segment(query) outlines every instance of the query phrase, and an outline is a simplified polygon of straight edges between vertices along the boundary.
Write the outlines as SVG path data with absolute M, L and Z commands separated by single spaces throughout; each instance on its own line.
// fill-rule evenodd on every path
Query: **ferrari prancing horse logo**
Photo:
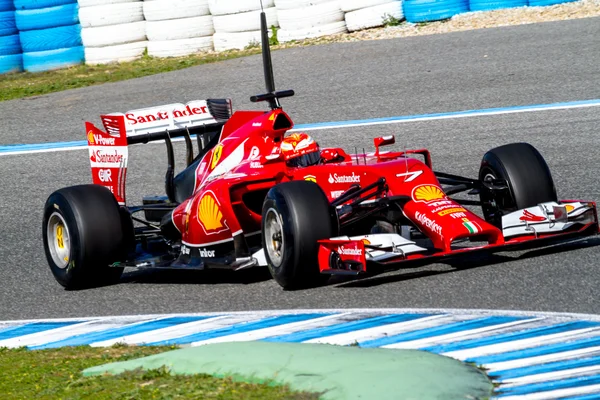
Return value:
M 218 144 L 214 149 L 211 163 L 211 170 L 214 169 L 220 160 L 222 154 L 223 146 L 222 144 Z

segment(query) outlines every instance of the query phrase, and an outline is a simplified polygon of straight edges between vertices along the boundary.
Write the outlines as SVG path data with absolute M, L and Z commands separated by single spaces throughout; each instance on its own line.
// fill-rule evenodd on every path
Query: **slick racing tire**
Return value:
M 293 181 L 279 184 L 270 189 L 264 201 L 262 211 L 262 243 L 269 270 L 273 278 L 283 289 L 288 290 L 298 289 L 322 285 L 327 282 L 329 276 L 320 274 L 318 263 L 318 253 L 319 247 L 317 240 L 331 238 L 333 233 L 329 201 L 321 188 L 316 183 L 305 181 Z
M 97 185 L 80 185 L 61 189 L 51 194 L 45 204 L 43 220 L 43 235 L 45 255 L 55 279 L 66 289 L 79 289 L 118 282 L 124 268 L 120 267 L 110 267 L 111 264 L 124 259 L 127 253 L 127 245 L 130 241 L 129 237 L 133 231 L 133 226 L 128 227 L 115 198 L 107 188 Z
M 512 143 L 489 150 L 484 156 L 480 165 L 479 176 L 480 181 L 503 180 L 508 184 L 508 190 L 482 190 L 480 195 L 484 217 L 489 222 L 500 228 L 502 215 L 521 209 L 534 206 L 544 202 L 557 201 L 557 192 L 548 165 L 538 150 L 528 143 Z

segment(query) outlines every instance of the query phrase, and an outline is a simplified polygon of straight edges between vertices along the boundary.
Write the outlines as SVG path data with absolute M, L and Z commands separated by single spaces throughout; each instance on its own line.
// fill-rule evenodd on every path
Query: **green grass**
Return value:
M 38 73 L 15 73 L 0 75 L 0 101 L 36 96 L 71 89 L 119 81 L 187 68 L 198 65 L 226 60 L 260 53 L 260 47 L 241 50 L 234 50 L 218 53 L 203 53 L 183 57 L 163 58 L 150 57 L 146 54 L 140 59 L 130 62 L 94 66 L 88 65 L 79 65 L 58 70 Z
M 93 348 L 88 346 L 41 350 L 13 349 L 0 348 L 0 396 L 1 400 L 24 399 L 125 399 L 259 399 L 263 400 L 280 399 L 318 399 L 317 395 L 313 394 L 292 392 L 287 387 L 262 384 L 250 384 L 215 378 L 208 375 L 172 375 L 164 368 L 147 371 L 134 371 L 115 376 L 83 377 L 80 372 L 86 368 L 112 362 L 133 359 L 175 349 L 175 347 L 125 346 L 117 345 L 109 348 Z

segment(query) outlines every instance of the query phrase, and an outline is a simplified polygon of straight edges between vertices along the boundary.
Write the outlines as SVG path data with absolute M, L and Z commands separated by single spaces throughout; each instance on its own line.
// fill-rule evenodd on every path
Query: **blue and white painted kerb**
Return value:
M 483 366 L 494 381 L 500 383 L 493 398 L 502 400 L 541 399 L 600 399 L 600 316 L 590 315 L 478 310 L 404 309 L 349 309 L 345 310 L 307 310 L 128 316 L 0 322 L 0 347 L 42 349 L 81 345 L 100 347 L 121 343 L 141 345 L 158 345 L 175 344 L 185 346 L 197 346 L 212 343 L 238 341 L 260 341 L 308 343 L 321 343 L 370 347 L 424 350 Z

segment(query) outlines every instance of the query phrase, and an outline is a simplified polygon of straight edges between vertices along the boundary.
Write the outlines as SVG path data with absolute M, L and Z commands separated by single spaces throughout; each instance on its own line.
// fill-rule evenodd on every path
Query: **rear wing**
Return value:
M 200 154 L 210 139 L 221 132 L 223 126 L 233 113 L 231 99 L 208 99 L 192 101 L 186 104 L 177 103 L 128 111 L 124 113 L 113 113 L 100 116 L 105 132 L 89 122 L 85 123 L 93 182 L 92 183 L 107 187 L 114 195 L 120 205 L 125 205 L 126 201 L 125 187 L 128 159 L 128 146 L 130 145 L 162 140 L 166 142 L 168 153 L 168 166 L 166 178 L 167 194 L 171 193 L 175 165 L 172 139 L 181 137 L 185 138 L 187 166 L 191 164 L 194 159 L 191 136 L 196 135 Z

